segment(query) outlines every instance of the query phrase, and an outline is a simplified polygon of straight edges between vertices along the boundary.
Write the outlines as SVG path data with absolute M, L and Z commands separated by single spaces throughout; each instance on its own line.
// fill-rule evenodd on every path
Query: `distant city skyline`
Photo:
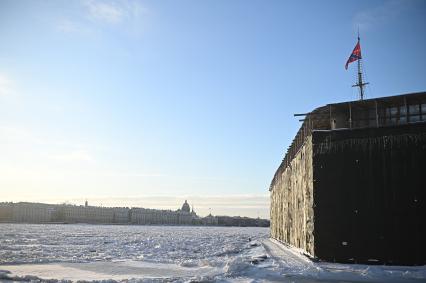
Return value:
M 140 207 L 152 209 L 177 210 L 181 208 L 183 202 L 187 200 L 189 205 L 199 216 L 206 216 L 210 214 L 216 215 L 239 216 L 260 217 L 265 219 L 269 219 L 269 194 L 263 195 L 244 195 L 210 196 L 206 197 L 200 196 L 183 196 L 179 197 L 171 196 L 148 196 L 130 197 L 132 196 L 117 198 L 119 197 L 109 197 L 69 198 L 62 199 L 46 198 L 33 198 L 30 202 L 54 204 L 59 204 L 84 205 L 87 200 L 89 206 L 114 207 Z M 28 200 L 15 199 L 6 197 L 1 201 L 12 202 L 25 202 Z
M 356 66 L 352 63 L 346 72 L 344 66 L 356 42 L 358 27 L 361 34 L 361 44 L 366 80 L 370 83 L 366 90 L 366 98 L 426 91 L 426 1 L 359 1 L 353 2 L 331 1 L 324 2 L 306 1 L 104 1 L 92 0 L 70 1 L 45 1 L 5 0 L 0 2 L 0 195 L 0 201 L 23 201 L 84 203 L 85 198 L 94 204 L 153 206 L 164 209 L 187 198 L 203 216 L 209 213 L 209 207 L 216 214 L 269 218 L 269 186 L 273 176 L 300 125 L 293 113 L 306 113 L 321 105 L 357 99 L 357 89 L 351 87 L 356 81 Z

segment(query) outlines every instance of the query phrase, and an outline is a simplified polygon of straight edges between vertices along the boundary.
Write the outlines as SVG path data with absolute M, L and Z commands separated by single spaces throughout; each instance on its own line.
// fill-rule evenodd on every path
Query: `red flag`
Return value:
M 346 69 L 347 69 L 349 64 L 362 58 L 361 55 L 361 49 L 359 39 L 355 47 L 346 63 L 345 68 Z

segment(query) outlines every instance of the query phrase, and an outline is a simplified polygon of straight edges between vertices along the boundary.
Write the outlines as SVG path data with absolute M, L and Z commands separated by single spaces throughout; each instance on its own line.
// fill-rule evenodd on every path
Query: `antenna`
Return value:
M 360 100 L 363 100 L 364 98 L 364 89 L 365 85 L 370 84 L 367 82 L 363 82 L 362 68 L 362 64 L 361 59 L 362 61 L 362 56 L 360 56 L 358 60 L 357 61 L 358 73 L 358 77 L 357 75 L 358 80 L 356 84 L 351 86 L 354 87 L 359 87 L 360 95 Z M 359 27 L 358 28 L 358 44 L 360 44 L 360 40 Z M 361 55 L 361 53 L 359 54 Z

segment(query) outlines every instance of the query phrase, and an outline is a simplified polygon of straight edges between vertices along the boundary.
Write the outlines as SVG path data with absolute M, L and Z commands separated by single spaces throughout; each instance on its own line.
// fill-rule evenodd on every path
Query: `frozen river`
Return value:
M 366 282 L 424 282 L 426 278 L 426 267 L 391 267 L 314 263 L 293 251 L 268 240 L 269 228 L 211 227 L 177 226 L 125 226 L 103 225 L 43 225 L 21 224 L 0 224 L 0 281 L 40 281 L 52 279 L 77 281 L 82 280 L 91 281 L 96 280 L 144 282 L 202 282 L 206 281 L 235 282 Z

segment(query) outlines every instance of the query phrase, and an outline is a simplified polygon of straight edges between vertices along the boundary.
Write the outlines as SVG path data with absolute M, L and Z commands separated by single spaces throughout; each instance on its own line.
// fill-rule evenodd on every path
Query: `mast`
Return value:
M 359 87 L 360 96 L 360 100 L 363 100 L 364 98 L 364 86 L 370 83 L 366 82 L 363 82 L 362 69 L 361 63 L 362 57 L 361 55 L 360 57 L 357 61 L 358 72 L 358 76 L 357 78 L 358 80 L 356 84 L 351 87 Z M 360 44 L 359 28 L 358 31 L 358 44 Z

